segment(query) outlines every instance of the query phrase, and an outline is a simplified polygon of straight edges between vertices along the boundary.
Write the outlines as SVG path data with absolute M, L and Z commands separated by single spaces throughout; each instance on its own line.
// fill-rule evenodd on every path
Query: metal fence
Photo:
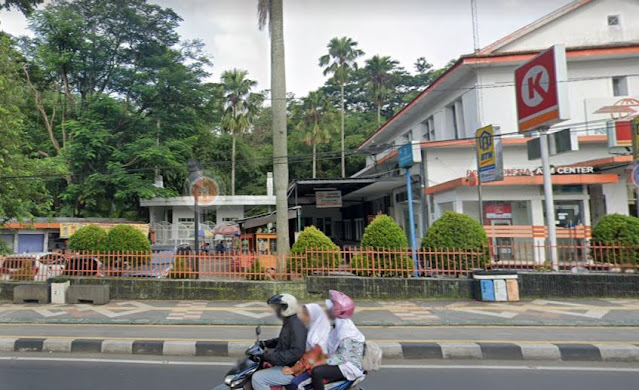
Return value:
M 466 277 L 474 271 L 487 269 L 549 271 L 549 246 L 520 243 L 503 246 L 492 245 L 482 250 L 464 250 L 450 249 L 417 251 L 417 271 L 410 250 L 313 250 L 282 256 L 243 252 L 207 253 L 177 255 L 171 252 L 141 253 L 107 252 L 101 253 L 83 253 L 71 252 L 42 255 L 36 254 L 11 255 L 0 260 L 0 280 L 27 280 L 44 281 L 50 278 L 60 276 L 150 278 L 221 280 L 232 279 L 255 280 L 286 280 L 301 279 L 310 275 L 330 275 L 381 277 L 412 277 L 416 274 L 421 277 Z M 558 246 L 560 271 L 625 272 L 636 272 L 639 247 L 587 245 Z

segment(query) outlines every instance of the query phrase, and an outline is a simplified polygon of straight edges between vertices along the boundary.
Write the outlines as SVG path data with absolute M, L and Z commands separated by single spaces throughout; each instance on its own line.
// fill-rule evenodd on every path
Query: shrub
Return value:
M 452 251 L 458 253 L 440 253 L 429 255 L 428 260 L 435 263 L 439 269 L 468 270 L 474 263 L 482 268 L 487 266 L 489 259 L 489 248 L 487 235 L 479 222 L 467 215 L 448 211 L 431 225 L 422 241 L 421 246 L 423 250 L 436 252 L 441 251 Z M 472 256 L 469 252 L 477 253 Z
M 593 252 L 593 258 L 597 261 L 601 261 L 619 264 L 637 264 L 639 257 L 639 218 L 617 214 L 613 214 L 602 217 L 593 230 L 592 234 Z
M 114 260 L 113 266 L 123 266 L 125 263 L 132 267 L 145 264 L 150 260 L 150 255 L 144 255 L 151 253 L 151 246 L 149 241 L 143 233 L 136 229 L 128 225 L 118 225 L 109 231 L 107 235 L 102 241 L 102 249 L 107 252 L 112 252 L 117 256 Z
M 378 215 L 366 228 L 363 235 L 361 244 L 363 249 L 398 250 L 405 250 L 409 247 L 407 239 L 403 229 L 390 217 L 387 215 Z
M 101 248 L 101 243 L 107 235 L 105 230 L 97 226 L 86 226 L 81 228 L 70 237 L 68 241 L 68 246 L 71 250 L 84 252 L 99 251 Z
M 340 265 L 341 259 L 338 246 L 331 241 L 332 240 L 314 226 L 307 226 L 300 234 L 292 248 L 288 263 L 289 272 L 298 273 L 305 272 L 309 274 L 316 270 L 324 268 L 335 269 Z
M 407 276 L 411 275 L 414 269 L 414 265 L 412 260 L 407 251 L 409 247 L 407 239 L 403 229 L 390 217 L 386 215 L 378 215 L 365 229 L 362 239 L 362 248 L 364 252 L 360 255 L 354 256 L 351 260 L 351 266 L 356 274 L 360 276 L 379 276 L 384 277 Z
M 358 276 L 371 277 L 402 277 L 411 276 L 414 271 L 414 264 L 411 257 L 403 254 L 393 254 L 379 255 L 367 254 L 365 253 L 353 256 L 350 263 L 354 273 Z

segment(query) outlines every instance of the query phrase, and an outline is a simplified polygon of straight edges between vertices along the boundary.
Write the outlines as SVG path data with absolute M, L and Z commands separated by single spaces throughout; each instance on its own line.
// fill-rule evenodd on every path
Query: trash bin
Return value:
M 480 301 L 493 302 L 515 302 L 519 301 L 518 275 L 514 272 L 506 271 L 478 271 L 473 274 L 475 294 L 476 299 Z

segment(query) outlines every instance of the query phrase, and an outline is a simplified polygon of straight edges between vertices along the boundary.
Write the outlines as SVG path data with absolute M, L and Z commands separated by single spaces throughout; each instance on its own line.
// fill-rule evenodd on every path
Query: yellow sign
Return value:
M 481 128 L 476 131 L 477 160 L 480 171 L 484 168 L 490 168 L 495 166 L 496 162 L 496 158 L 494 136 L 494 130 L 492 125 L 490 125 L 485 127 Z
M 85 226 L 97 226 L 102 228 L 106 230 L 107 232 L 114 227 L 121 224 L 109 223 L 60 223 L 60 238 L 68 238 L 77 232 L 81 228 Z M 133 227 L 142 232 L 146 237 L 149 233 L 149 228 L 148 224 L 127 224 Z

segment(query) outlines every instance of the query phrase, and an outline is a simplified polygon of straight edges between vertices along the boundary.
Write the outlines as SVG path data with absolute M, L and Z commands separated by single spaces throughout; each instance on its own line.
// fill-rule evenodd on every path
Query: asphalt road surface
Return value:
M 228 368 L 228 362 L 196 361 L 174 361 L 169 363 L 151 360 L 125 361 L 104 360 L 86 361 L 82 358 L 75 360 L 14 360 L 10 357 L 0 357 L 0 388 L 8 390 L 36 389 L 57 390 L 108 390 L 115 389 L 122 390 L 163 389 L 202 390 L 210 389 L 219 382 Z M 371 375 L 362 385 L 367 390 L 404 389 L 454 390 L 461 389 L 486 390 L 515 388 L 521 390 L 560 389 L 599 390 L 626 390 L 635 388 L 639 382 L 639 368 L 623 368 L 583 366 L 578 367 L 484 366 L 478 367 L 465 362 L 466 366 L 455 365 L 406 367 L 400 366 L 389 367 Z

